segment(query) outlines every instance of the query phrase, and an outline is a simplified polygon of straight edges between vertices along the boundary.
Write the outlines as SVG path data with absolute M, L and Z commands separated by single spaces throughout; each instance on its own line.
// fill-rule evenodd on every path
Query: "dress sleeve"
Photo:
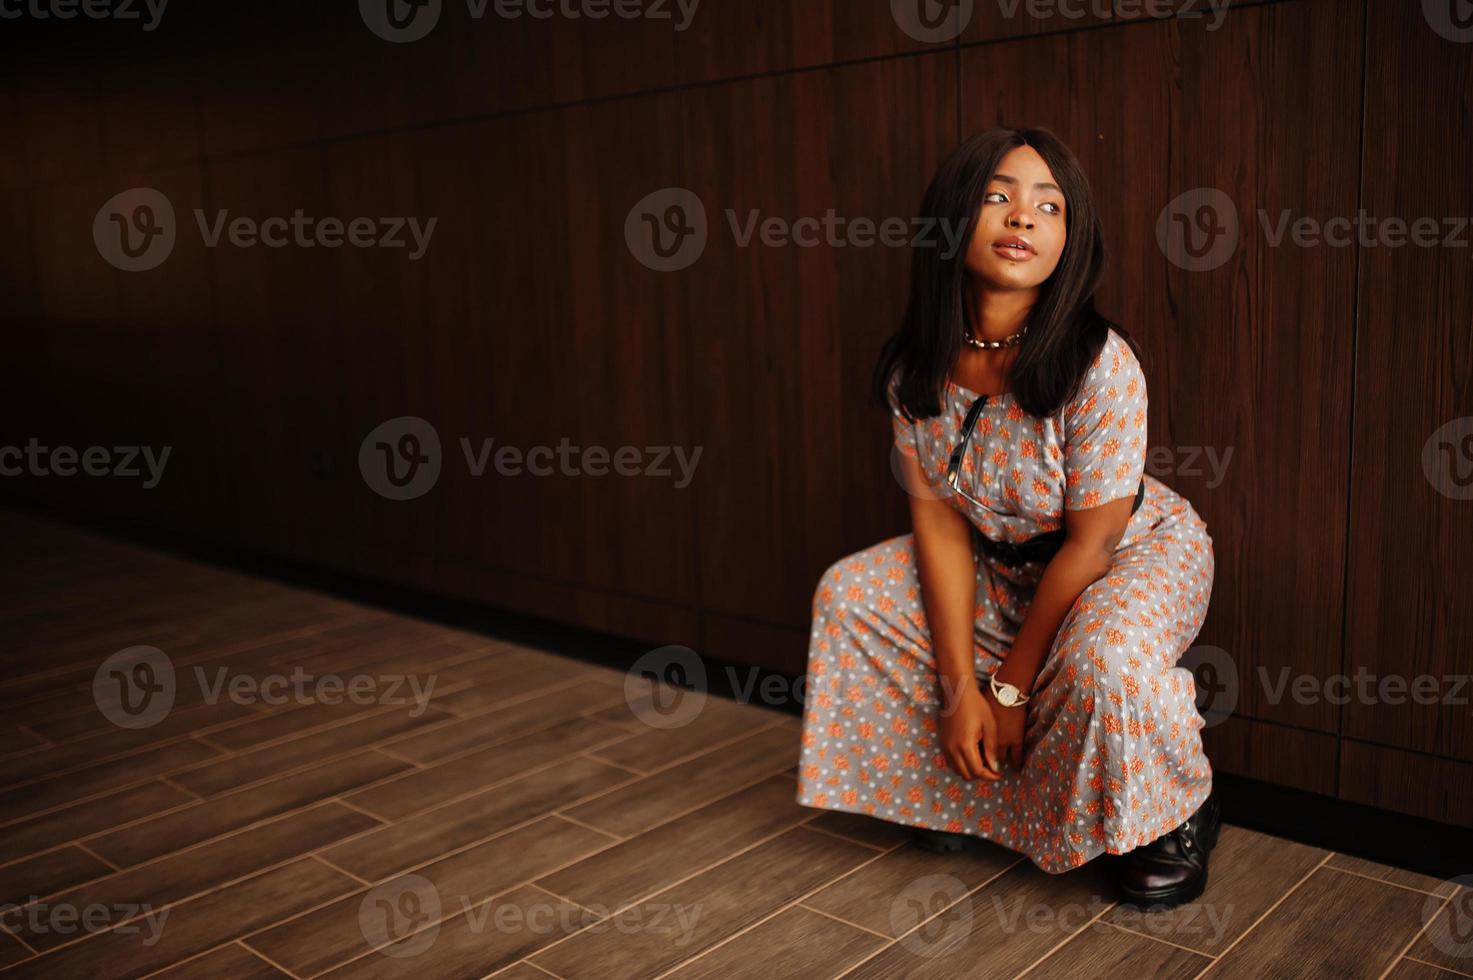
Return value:
M 1144 373 L 1130 346 L 1112 330 L 1076 394 L 1066 407 L 1065 483 L 1065 508 L 1075 510 L 1090 509 L 1123 497 L 1134 497 L 1144 473 L 1146 449 L 1148 401 Z
M 897 391 L 899 379 L 899 375 L 897 371 L 891 375 L 887 388 L 887 393 L 891 414 L 891 420 L 894 437 L 894 444 L 901 452 L 913 457 L 917 455 L 917 443 L 915 427 L 918 423 L 906 419 L 900 407 Z

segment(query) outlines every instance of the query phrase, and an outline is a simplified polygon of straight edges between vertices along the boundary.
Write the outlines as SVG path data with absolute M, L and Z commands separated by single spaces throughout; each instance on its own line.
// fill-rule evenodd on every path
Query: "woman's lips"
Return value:
M 995 243 L 992 247 L 994 252 L 1014 262 L 1022 262 L 1033 258 L 1035 253 L 1030 249 Z

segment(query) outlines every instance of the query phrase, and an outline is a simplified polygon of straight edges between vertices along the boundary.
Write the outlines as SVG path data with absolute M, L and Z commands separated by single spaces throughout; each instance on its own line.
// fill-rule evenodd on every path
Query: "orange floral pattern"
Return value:
M 1156 838 L 1191 816 L 1211 790 L 1212 770 L 1202 749 L 1192 673 L 1177 664 L 1205 620 L 1214 574 L 1212 539 L 1190 502 L 1146 474 L 1146 498 L 1127 526 L 1107 574 L 1085 589 L 1060 627 L 1033 690 L 1025 733 L 1026 763 L 996 783 L 963 780 L 949 768 L 938 744 L 937 676 L 917 573 L 914 536 L 906 533 L 840 559 L 823 574 L 815 591 L 797 801 L 806 806 L 866 814 L 897 823 L 979 835 L 1022 853 L 1047 873 L 1062 873 L 1103 853 L 1121 854 Z M 1087 508 L 1134 493 L 1144 473 L 1147 403 L 1144 377 L 1129 347 L 1112 331 L 1077 395 L 1046 420 L 1029 417 L 1005 395 L 988 399 L 964 467 L 965 488 L 985 509 L 949 494 L 948 501 L 989 537 L 1021 540 L 1061 526 L 1064 508 Z M 979 679 L 1001 664 L 1025 615 L 1043 565 L 1004 566 L 979 552 L 974 645 Z M 942 416 L 906 422 L 892 396 L 897 451 L 916 456 L 932 485 L 942 488 L 946 464 L 974 395 L 952 384 Z

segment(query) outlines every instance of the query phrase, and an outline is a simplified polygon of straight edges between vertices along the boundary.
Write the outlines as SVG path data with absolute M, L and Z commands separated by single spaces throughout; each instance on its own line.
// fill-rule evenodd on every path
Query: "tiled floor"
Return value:
M 7 558 L 0 572 L 0 922 L 0 972 L 6 976 L 195 977 L 365 976 L 562 978 L 835 977 L 1317 976 L 1425 978 L 1473 975 L 1469 890 L 1233 827 L 1225 828 L 1204 900 L 1169 914 L 1145 915 L 1115 904 L 1105 862 L 1052 878 L 1001 848 L 955 858 L 917 851 L 893 824 L 801 808 L 794 801 L 799 722 L 788 716 L 712 698 L 683 726 L 659 727 L 666 715 L 627 695 L 622 673 L 112 542 L 0 511 Z M 144 644 L 168 660 L 142 659 L 93 683 L 108 656 Z M 355 704 L 315 681 L 362 677 Z

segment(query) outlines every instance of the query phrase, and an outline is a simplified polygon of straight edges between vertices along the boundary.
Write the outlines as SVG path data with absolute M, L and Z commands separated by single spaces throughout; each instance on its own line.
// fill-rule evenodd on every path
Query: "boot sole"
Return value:
M 955 853 L 977 849 L 981 840 L 966 834 L 958 839 L 940 839 L 918 834 L 913 834 L 911 840 L 917 848 L 933 853 Z

